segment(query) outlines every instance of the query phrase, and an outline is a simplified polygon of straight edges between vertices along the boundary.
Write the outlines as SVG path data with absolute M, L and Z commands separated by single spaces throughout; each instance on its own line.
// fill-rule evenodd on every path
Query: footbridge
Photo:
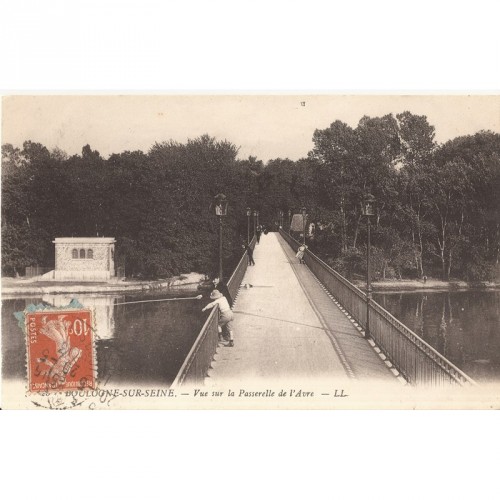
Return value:
M 262 236 L 259 245 L 253 239 L 255 266 L 248 266 L 246 254 L 242 257 L 235 271 L 228 282 L 228 288 L 234 300 L 233 310 L 235 318 L 233 322 L 235 344 L 232 348 L 218 340 L 218 310 L 212 310 L 176 378 L 173 385 L 204 384 L 207 379 L 217 384 L 249 378 L 262 381 L 332 379 L 391 382 L 404 384 L 461 385 L 474 384 L 474 381 L 373 300 L 368 303 L 364 293 L 311 252 L 307 251 L 304 258 L 305 264 L 301 264 L 295 256 L 300 243 L 283 231 Z M 365 332 L 368 316 L 370 327 L 369 335 Z

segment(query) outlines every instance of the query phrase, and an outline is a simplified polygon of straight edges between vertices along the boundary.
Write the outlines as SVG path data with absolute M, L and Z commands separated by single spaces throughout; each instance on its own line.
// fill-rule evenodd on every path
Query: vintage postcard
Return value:
M 1 407 L 5 409 L 317 409 L 500 408 L 500 95 L 295 95 L 286 93 L 270 95 L 16 95 L 3 97 L 1 185 L 2 250 Z

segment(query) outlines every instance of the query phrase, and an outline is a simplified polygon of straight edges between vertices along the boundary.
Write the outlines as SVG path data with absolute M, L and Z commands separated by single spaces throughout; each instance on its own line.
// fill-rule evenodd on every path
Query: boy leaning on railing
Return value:
M 201 311 L 205 311 L 219 305 L 219 325 L 222 329 L 222 334 L 219 334 L 219 340 L 228 339 L 228 347 L 234 347 L 234 338 L 231 324 L 234 318 L 233 313 L 226 298 L 217 290 L 213 290 L 210 295 L 210 297 L 213 301 L 206 305 Z

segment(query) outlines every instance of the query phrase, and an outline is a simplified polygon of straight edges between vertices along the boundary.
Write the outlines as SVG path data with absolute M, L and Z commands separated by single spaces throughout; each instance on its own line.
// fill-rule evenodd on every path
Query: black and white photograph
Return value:
M 500 97 L 492 95 L 282 95 L 9 95 L 3 98 L 2 163 L 2 370 L 3 407 L 72 409 L 155 408 L 497 408 L 500 364 Z

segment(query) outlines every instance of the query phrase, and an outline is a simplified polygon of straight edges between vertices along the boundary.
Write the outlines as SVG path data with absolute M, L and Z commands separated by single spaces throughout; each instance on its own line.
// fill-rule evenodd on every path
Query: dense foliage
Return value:
M 473 281 L 493 278 L 500 258 L 500 135 L 488 131 L 457 138 L 442 145 L 435 144 L 434 130 L 425 117 L 406 112 L 395 116 L 363 117 L 355 129 L 337 120 L 324 130 L 316 130 L 313 137 L 314 146 L 308 157 L 297 161 L 279 158 L 264 164 L 255 157 L 238 161 L 236 145 L 205 136 L 181 144 L 173 141 L 157 143 L 146 153 L 140 151 L 117 153 L 106 159 L 86 145 L 81 154 L 69 157 L 59 149 L 50 151 L 43 145 L 27 141 L 20 150 L 8 144 L 2 147 L 2 273 L 10 275 L 21 274 L 27 265 L 53 266 L 53 238 L 60 236 L 114 236 L 117 240 L 117 265 L 125 268 L 127 276 L 164 277 L 191 271 L 211 273 L 217 269 L 218 241 L 218 222 L 213 210 L 213 196 L 222 191 L 230 202 L 224 228 L 224 262 L 228 273 L 241 253 L 241 243 L 247 238 L 246 206 L 260 210 L 260 222 L 274 228 L 281 209 L 285 220 L 306 205 L 310 224 L 310 247 L 343 273 L 352 276 L 365 273 L 366 224 L 361 213 L 361 199 L 369 191 L 378 199 L 372 227 L 374 277 L 458 277 Z
M 425 117 L 405 112 L 396 116 L 388 115 L 378 118 L 363 117 L 355 129 L 339 121 L 332 123 L 329 128 L 315 131 L 313 138 L 314 147 L 306 159 L 294 163 L 287 160 L 274 160 L 269 163 L 259 179 L 261 198 L 265 200 L 269 215 L 279 210 L 298 212 L 303 204 L 308 210 L 308 219 L 314 226 L 309 242 L 311 248 L 341 272 L 351 277 L 358 273 L 366 275 L 366 222 L 361 212 L 361 200 L 370 191 L 376 198 L 376 212 L 372 225 L 373 277 L 392 278 L 435 276 L 447 280 L 454 277 L 473 281 L 495 279 L 500 257 L 500 135 L 490 132 L 480 132 L 472 136 L 459 137 L 442 145 L 435 144 L 434 130 Z
M 116 252 L 117 267 L 124 266 L 127 275 L 151 278 L 165 277 L 192 271 L 212 273 L 217 269 L 219 224 L 212 206 L 214 196 L 223 191 L 230 201 L 229 213 L 224 222 L 224 260 L 228 271 L 242 252 L 241 242 L 246 239 L 246 216 L 244 210 L 256 188 L 256 173 L 244 162 L 236 162 L 237 148 L 229 143 L 204 136 L 184 144 L 168 142 L 155 144 L 147 154 L 139 151 L 114 154 L 105 160 L 87 145 L 80 156 L 67 157 L 59 151 L 50 152 L 42 145 L 25 142 L 21 151 L 6 144 L 2 150 L 2 271 L 8 274 L 22 273 L 24 267 L 36 264 L 50 266 L 54 264 L 53 238 L 60 236 L 113 236 L 117 239 Z

